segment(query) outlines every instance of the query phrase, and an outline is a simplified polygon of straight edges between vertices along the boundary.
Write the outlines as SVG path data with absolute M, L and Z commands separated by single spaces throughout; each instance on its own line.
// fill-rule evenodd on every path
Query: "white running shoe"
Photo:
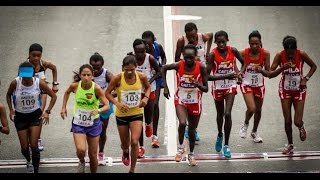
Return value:
M 262 143 L 263 141 L 263 140 L 259 135 L 257 132 L 251 132 L 251 137 L 252 137 L 254 142 L 257 143 Z
M 80 161 L 78 164 L 78 173 L 85 173 L 85 162 L 81 163 Z
M 34 168 L 32 164 L 32 162 L 27 162 L 26 169 L 27 167 L 27 173 L 34 173 Z
M 249 124 L 245 124 L 245 123 L 241 126 L 240 130 L 239 135 L 241 138 L 246 138 L 247 134 L 247 131 Z

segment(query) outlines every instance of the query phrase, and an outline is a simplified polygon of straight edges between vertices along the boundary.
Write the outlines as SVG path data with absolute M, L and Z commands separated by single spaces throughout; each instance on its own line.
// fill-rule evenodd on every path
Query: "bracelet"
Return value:
M 52 84 L 55 85 L 59 85 L 59 82 L 53 81 Z
M 101 109 L 99 107 L 98 111 L 99 115 L 101 113 Z

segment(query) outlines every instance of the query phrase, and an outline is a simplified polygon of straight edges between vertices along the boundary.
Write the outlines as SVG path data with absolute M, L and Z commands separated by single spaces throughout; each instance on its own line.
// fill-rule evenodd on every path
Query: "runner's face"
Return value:
M 134 47 L 134 51 L 136 59 L 142 61 L 140 60 L 144 60 L 146 53 L 146 46 L 144 44 L 140 44 Z
M 259 51 L 259 50 L 261 47 L 261 43 L 259 38 L 257 37 L 251 37 L 249 41 L 250 49 L 255 52 Z
M 197 35 L 198 37 L 197 32 L 197 30 L 193 30 L 189 32 L 186 32 L 186 37 L 188 40 L 190 45 L 191 44 L 192 44 L 196 42 L 197 40 Z
M 85 68 L 80 72 L 80 76 L 83 83 L 87 85 L 87 84 L 91 83 L 92 79 L 92 75 L 93 75 L 91 70 L 89 68 Z
M 129 79 L 131 79 L 135 74 L 135 72 L 136 66 L 132 64 L 128 64 L 130 65 L 125 65 L 123 68 L 124 76 Z
M 31 51 L 29 54 L 29 58 L 31 62 L 35 62 L 40 61 L 42 54 L 42 52 L 40 51 Z
M 187 65 L 189 65 L 189 66 L 194 64 L 195 58 L 195 51 L 192 49 L 187 49 L 183 52 L 184 60 L 185 60 Z
M 225 50 L 226 49 L 227 41 L 226 37 L 224 36 L 218 36 L 215 43 L 216 43 L 219 50 Z
M 147 52 L 151 52 L 153 43 L 153 41 L 151 37 L 143 39 L 147 42 L 146 50 Z
M 92 61 L 90 61 L 91 66 L 92 65 L 94 72 L 94 76 L 98 76 L 101 72 L 102 68 L 102 61 L 96 61 L 98 62 Z

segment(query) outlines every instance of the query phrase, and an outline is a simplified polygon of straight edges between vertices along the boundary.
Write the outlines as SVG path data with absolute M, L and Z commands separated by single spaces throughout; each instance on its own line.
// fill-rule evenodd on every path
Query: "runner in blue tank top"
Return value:
M 161 44 L 158 43 L 155 39 L 154 33 L 151 31 L 145 31 L 142 35 L 142 39 L 144 39 L 147 43 L 147 48 L 146 46 L 147 53 L 148 53 L 154 56 L 154 57 L 157 61 L 161 71 L 162 66 L 163 66 L 167 63 L 166 55 Z M 158 148 L 160 147 L 160 143 L 159 141 L 157 132 L 159 119 L 159 101 L 161 90 L 161 88 L 164 88 L 163 83 L 162 77 L 160 76 L 156 79 L 156 83 L 155 98 L 154 105 L 153 126 L 153 131 L 152 142 L 151 144 L 153 148 Z

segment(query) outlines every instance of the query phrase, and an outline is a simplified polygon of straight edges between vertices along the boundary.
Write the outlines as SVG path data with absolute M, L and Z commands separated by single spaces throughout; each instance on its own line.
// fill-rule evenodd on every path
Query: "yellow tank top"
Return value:
M 140 114 L 143 114 L 143 108 L 139 108 L 139 105 L 141 100 L 142 84 L 140 80 L 139 76 L 137 72 L 135 72 L 136 77 L 136 81 L 134 84 L 130 85 L 126 83 L 124 75 L 124 71 L 121 74 L 120 86 L 116 88 L 117 95 L 118 101 L 129 106 L 129 111 L 126 113 L 122 113 L 117 107 L 116 112 L 116 116 L 121 117 L 132 116 Z

